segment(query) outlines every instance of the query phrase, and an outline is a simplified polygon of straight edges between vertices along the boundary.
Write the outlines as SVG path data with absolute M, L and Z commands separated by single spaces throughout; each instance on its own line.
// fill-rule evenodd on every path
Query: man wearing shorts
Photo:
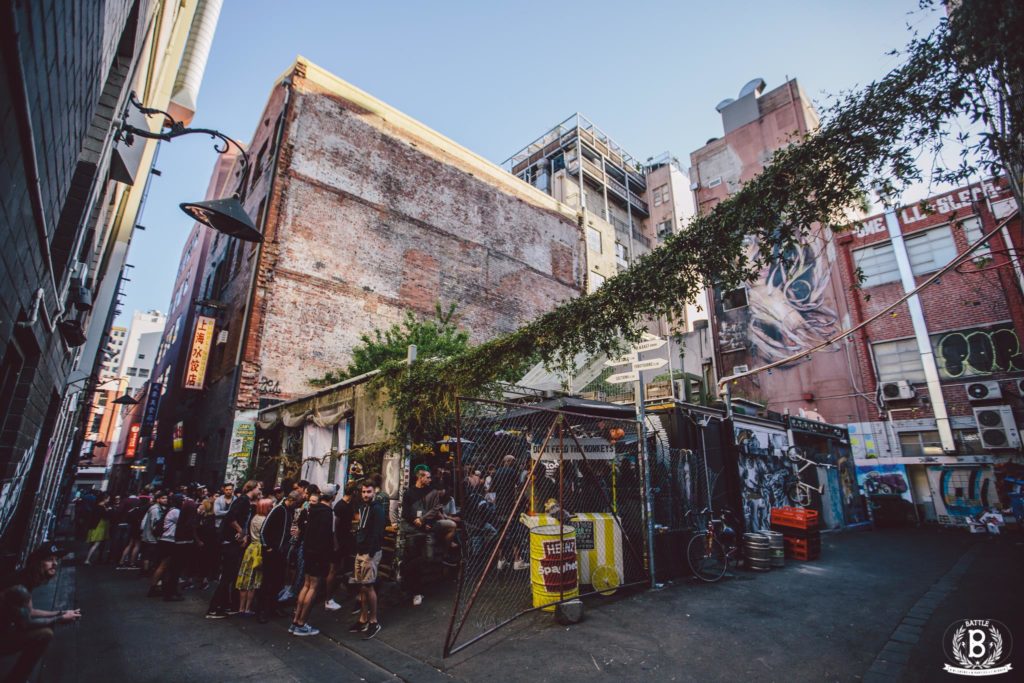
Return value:
M 356 532 L 356 553 L 353 576 L 354 582 L 360 585 L 361 610 L 358 621 L 348 630 L 352 632 L 364 632 L 364 641 L 373 638 L 381 629 L 377 617 L 377 597 L 374 586 L 381 557 L 385 522 L 385 513 L 382 505 L 375 497 L 375 491 L 372 483 L 364 480 L 360 489 L 361 505 L 358 512 L 359 520 Z

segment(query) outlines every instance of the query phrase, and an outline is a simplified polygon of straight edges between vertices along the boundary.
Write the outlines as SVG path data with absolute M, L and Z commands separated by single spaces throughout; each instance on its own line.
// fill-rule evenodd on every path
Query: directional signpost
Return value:
M 668 364 L 668 360 L 663 358 L 659 359 L 653 359 L 633 362 L 632 366 L 635 371 L 641 371 L 658 369 Z
M 610 375 L 604 381 L 611 384 L 617 384 L 633 382 L 638 382 L 640 378 L 638 371 L 634 370 L 632 371 L 624 372 Z

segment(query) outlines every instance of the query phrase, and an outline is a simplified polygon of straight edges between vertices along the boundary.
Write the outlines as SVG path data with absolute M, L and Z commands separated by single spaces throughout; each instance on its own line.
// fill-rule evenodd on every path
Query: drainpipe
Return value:
M 31 327 L 38 321 L 40 307 L 45 295 L 45 290 L 41 287 L 34 292 L 28 319 L 24 321 L 20 321 L 15 324 L 19 327 Z
M 941 387 L 937 368 L 920 299 L 917 294 L 912 294 L 907 300 L 913 327 L 926 379 L 928 393 L 932 406 L 942 446 L 944 452 L 951 453 L 955 451 L 955 443 Z M 901 228 L 894 209 L 890 209 L 884 214 L 905 293 L 911 293 L 916 286 Z

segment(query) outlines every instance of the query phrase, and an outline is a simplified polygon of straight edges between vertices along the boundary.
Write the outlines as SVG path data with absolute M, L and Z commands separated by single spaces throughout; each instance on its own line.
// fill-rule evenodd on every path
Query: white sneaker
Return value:
M 513 564 L 513 571 L 520 571 L 528 568 L 530 564 L 525 561 L 521 560 L 515 560 Z
M 419 606 L 422 604 L 423 600 L 423 595 L 418 594 L 413 596 L 412 602 L 413 606 Z
M 502 571 L 507 564 L 506 560 L 500 559 L 499 559 L 497 563 L 497 568 L 496 566 L 497 571 Z
M 338 603 L 332 598 L 325 602 L 324 606 L 325 610 L 330 611 L 335 611 L 341 609 L 342 606 Z

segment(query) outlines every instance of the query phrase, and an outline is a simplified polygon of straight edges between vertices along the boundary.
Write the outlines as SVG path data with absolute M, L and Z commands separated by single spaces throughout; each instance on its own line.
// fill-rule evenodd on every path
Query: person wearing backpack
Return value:
M 143 576 L 149 576 L 158 563 L 158 538 L 162 533 L 163 519 L 167 509 L 168 495 L 164 492 L 158 492 L 154 497 L 154 502 L 145 513 L 140 524 L 141 548 L 141 555 L 143 562 Z

